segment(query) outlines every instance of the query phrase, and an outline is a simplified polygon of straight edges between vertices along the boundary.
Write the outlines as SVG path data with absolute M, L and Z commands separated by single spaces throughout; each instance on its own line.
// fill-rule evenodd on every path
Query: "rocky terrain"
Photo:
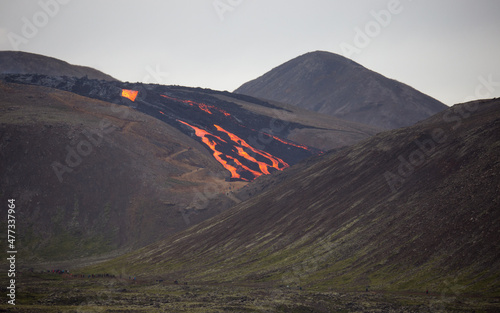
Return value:
M 318 51 L 292 61 L 291 72 L 301 68 L 299 76 L 317 83 L 335 71 L 343 73 L 335 90 L 343 91 L 341 82 L 351 77 L 351 93 L 361 96 L 363 83 L 370 97 L 387 96 L 396 102 L 365 103 L 365 110 L 357 106 L 361 98 L 344 107 L 344 116 L 372 117 L 373 127 L 306 110 L 291 104 L 233 93 L 197 88 L 122 82 L 56 73 L 10 73 L 0 75 L 0 200 L 16 198 L 17 302 L 15 309 L 0 297 L 0 312 L 423 312 L 500 312 L 500 222 L 500 161 L 500 99 L 462 103 L 432 115 L 441 106 L 405 86 L 379 77 L 353 62 Z M 7 229 L 6 210 L 0 210 L 0 227 Z M 380 127 L 395 128 L 408 124 L 413 126 L 382 132 Z M 352 87 L 356 77 L 362 84 Z M 0 289 L 5 294 L 9 291 L 4 284 Z
M 342 56 L 322 51 L 316 51 L 302 55 L 279 66 L 259 77 L 240 86 L 233 92 L 295 105 L 299 107 L 351 121 L 386 129 L 392 129 L 411 125 L 447 108 L 444 104 L 400 82 L 385 77 L 362 66 Z
M 181 230 L 216 214 L 241 201 L 234 193 L 249 181 L 271 172 L 284 169 L 306 157 L 320 153 L 323 149 L 348 145 L 374 134 L 377 129 L 280 106 L 240 95 L 185 87 L 130 84 L 70 77 L 33 74 L 8 74 L 0 84 L 0 146 L 0 183 L 4 197 L 16 197 L 23 210 L 22 225 L 25 230 L 21 239 L 23 260 L 33 262 L 95 256 L 140 247 Z M 123 90 L 137 90 L 135 101 L 124 97 Z M 309 135 L 316 135 L 317 140 L 309 140 Z M 197 136 L 204 131 L 207 135 Z
M 189 229 L 138 251 L 93 268 L 97 271 L 111 271 L 119 269 L 140 277 L 160 277 L 168 281 L 176 279 L 209 283 L 268 283 L 274 286 L 285 285 L 323 291 L 331 289 L 359 290 L 370 285 L 374 290 L 407 291 L 432 290 L 442 292 L 453 287 L 462 293 L 481 295 L 498 295 L 500 291 L 499 272 L 500 251 L 497 244 L 499 237 L 499 202 L 500 108 L 498 99 L 461 104 L 412 127 L 382 133 L 353 146 L 318 157 L 308 165 L 235 207 Z

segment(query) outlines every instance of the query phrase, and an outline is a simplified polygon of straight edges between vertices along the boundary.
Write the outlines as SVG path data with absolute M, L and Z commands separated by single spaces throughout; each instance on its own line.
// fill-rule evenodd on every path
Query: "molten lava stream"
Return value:
M 231 141 L 227 141 L 218 136 L 180 120 L 177 121 L 192 128 L 197 136 L 213 151 L 214 158 L 226 168 L 231 174 L 231 178 L 249 181 L 248 176 L 252 180 L 264 174 L 270 174 L 270 169 L 281 170 L 290 166 L 286 162 L 264 151 L 254 148 L 241 138 L 217 125 L 214 125 L 218 131 L 225 133 L 229 137 Z M 250 168 L 251 164 L 257 165 L 260 171 Z M 221 150 L 223 149 L 235 154 L 229 155 Z M 257 160 L 257 155 L 261 159 L 265 159 L 268 163 Z M 250 151 L 255 155 L 252 156 L 246 151 Z
M 198 103 L 198 107 L 202 110 L 210 114 L 211 114 L 213 113 L 209 110 L 209 106 L 206 106 L 208 105 L 202 103 Z
M 234 147 L 237 149 L 238 156 L 239 155 L 248 160 L 259 165 L 259 168 L 261 172 L 260 174 L 255 176 L 257 177 L 263 174 L 269 175 L 271 173 L 268 171 L 267 164 L 257 161 L 256 159 L 251 156 L 246 152 L 244 150 L 242 147 L 236 146 L 238 147 Z
M 271 137 L 276 140 L 280 142 L 288 145 L 293 146 L 309 151 L 311 151 L 312 150 L 305 146 L 292 143 L 293 142 L 286 141 L 280 138 L 270 134 L 263 132 L 263 134 L 264 134 Z
M 194 105 L 192 101 L 188 100 L 183 100 L 179 99 L 164 95 L 160 95 L 163 97 L 174 101 L 185 103 L 188 104 L 192 106 Z
M 258 165 L 263 174 L 269 174 L 269 167 L 273 168 L 277 170 L 282 170 L 290 166 L 285 162 L 279 158 L 272 155 L 266 152 L 252 147 L 245 141 L 234 134 L 228 131 L 217 125 L 214 125 L 218 131 L 226 133 L 233 142 L 237 144 L 236 148 L 237 148 L 239 155 L 251 162 L 258 164 Z M 271 165 L 264 162 L 260 162 L 246 153 L 241 147 L 244 147 L 261 156 L 268 160 L 272 163 Z M 240 147 L 238 150 L 238 145 Z
M 263 175 L 263 173 L 255 171 L 246 166 L 239 161 L 239 160 L 228 155 L 225 155 L 226 157 L 232 160 L 239 166 L 249 172 L 256 178 L 262 175 Z M 237 148 L 239 148 L 238 146 Z M 243 177 L 242 179 L 244 179 Z
M 231 178 L 244 180 L 249 181 L 246 179 L 241 177 L 239 173 L 237 168 L 231 165 L 225 160 L 220 156 L 224 154 L 216 149 L 217 143 L 206 136 L 211 136 L 223 142 L 228 143 L 221 138 L 206 131 L 191 125 L 186 122 L 177 119 L 177 121 L 190 127 L 195 130 L 195 134 L 202 139 L 202 142 L 206 144 L 213 152 L 214 158 L 226 168 L 231 174 Z M 239 166 L 238 162 L 237 163 Z
M 228 117 L 231 116 L 229 113 L 224 110 L 213 105 L 208 105 L 208 104 L 196 102 L 191 100 L 184 100 L 164 95 L 160 95 L 163 97 L 171 100 L 188 104 L 192 106 L 196 106 L 200 109 L 207 113 L 212 114 L 214 113 L 210 109 L 218 111 Z

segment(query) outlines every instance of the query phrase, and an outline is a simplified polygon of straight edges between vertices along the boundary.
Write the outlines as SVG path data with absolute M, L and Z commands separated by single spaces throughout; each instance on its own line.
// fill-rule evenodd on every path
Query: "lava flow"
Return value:
M 218 111 L 226 116 L 230 116 L 230 114 L 224 110 L 215 106 L 197 102 L 190 100 L 184 100 L 164 95 L 160 95 L 163 97 L 171 100 L 188 104 L 192 106 L 196 106 L 200 109 L 209 114 L 213 114 L 214 113 L 210 110 L 214 110 Z
M 271 137 L 276 140 L 282 143 L 293 146 L 299 148 L 309 151 L 311 151 L 311 149 L 306 146 L 302 145 L 300 145 L 287 141 L 283 140 L 280 138 L 270 134 L 263 132 L 263 134 L 264 134 Z
M 249 145 L 247 142 L 230 132 L 217 125 L 214 125 L 218 131 L 226 133 L 233 142 L 237 144 L 236 148 L 239 155 L 248 160 L 254 163 L 257 163 L 260 169 L 263 174 L 270 174 L 269 167 L 273 168 L 277 170 L 282 170 L 290 166 L 285 162 L 279 158 L 272 155 L 266 152 L 255 148 Z M 244 151 L 242 147 L 247 148 L 257 155 L 262 156 L 273 164 L 268 164 L 264 162 L 258 162 L 255 158 L 251 157 L 248 153 Z
M 221 163 L 225 168 L 231 172 L 231 178 L 249 181 L 254 179 L 264 174 L 270 174 L 271 169 L 282 170 L 289 166 L 286 162 L 264 151 L 254 148 L 241 138 L 217 125 L 213 125 L 219 132 L 223 133 L 229 137 L 229 142 L 219 136 L 212 134 L 207 131 L 191 125 L 186 122 L 178 120 L 181 123 L 190 127 L 195 130 L 195 134 L 213 151 L 213 155 L 219 163 Z
M 191 125 L 186 122 L 179 120 L 177 121 L 190 127 L 194 129 L 196 136 L 200 137 L 205 144 L 213 151 L 213 155 L 216 160 L 223 165 L 226 169 L 230 171 L 232 177 L 230 178 L 248 180 L 243 178 L 242 178 L 240 174 L 238 173 L 238 169 L 230 164 L 225 160 L 221 158 L 222 152 L 216 150 L 217 144 L 214 140 L 212 140 L 207 136 L 212 136 L 212 137 L 221 141 L 227 143 L 226 141 L 217 136 L 210 133 L 206 131 Z
M 123 89 L 122 90 L 121 96 L 127 98 L 132 101 L 134 102 L 137 96 L 138 92 L 139 91 Z

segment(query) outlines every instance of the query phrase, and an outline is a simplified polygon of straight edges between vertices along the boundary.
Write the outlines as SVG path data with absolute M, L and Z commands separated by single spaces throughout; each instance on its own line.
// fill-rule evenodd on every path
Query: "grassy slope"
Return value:
M 96 270 L 113 271 L 119 268 L 143 277 L 181 278 L 197 282 L 248 282 L 307 286 L 314 290 L 343 289 L 360 289 L 367 285 L 379 290 L 436 290 L 443 293 L 500 295 L 500 252 L 498 248 L 500 214 L 498 210 L 499 196 L 500 113 L 498 100 L 480 103 L 477 110 L 466 111 L 477 104 L 460 105 L 413 127 L 383 133 L 337 153 L 330 153 L 306 169 L 291 176 L 274 188 L 258 195 L 213 219 L 131 254 L 100 265 Z M 419 149 L 416 140 L 423 141 L 430 138 L 437 129 L 447 136 L 407 177 L 403 177 L 393 193 L 384 176 L 388 172 L 397 173 L 401 157 L 407 159 Z

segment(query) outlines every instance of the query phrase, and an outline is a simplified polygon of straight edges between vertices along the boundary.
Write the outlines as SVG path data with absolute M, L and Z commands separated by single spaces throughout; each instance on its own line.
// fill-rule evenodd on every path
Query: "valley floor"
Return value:
M 371 291 L 345 292 L 339 291 L 321 292 L 286 286 L 270 287 L 263 285 L 203 284 L 199 285 L 184 282 L 148 281 L 135 280 L 131 277 L 72 277 L 50 273 L 24 273 L 17 278 L 18 283 L 16 291 L 16 306 L 8 305 L 6 297 L 7 289 L 3 286 L 0 307 L 0 312 L 201 312 L 312 312 L 434 312 L 500 312 L 500 298 L 488 298 L 468 297 L 428 293 L 394 293 Z

